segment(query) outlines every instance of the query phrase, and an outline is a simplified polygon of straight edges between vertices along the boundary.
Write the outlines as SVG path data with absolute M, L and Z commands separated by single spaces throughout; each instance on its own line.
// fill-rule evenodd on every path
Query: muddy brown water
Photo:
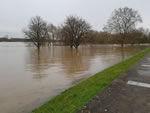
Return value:
M 32 47 L 26 47 L 26 44 L 22 43 L 11 43 L 1 42 L 0 45 L 0 113 L 26 113 L 31 112 L 34 108 L 38 107 L 47 101 L 54 96 L 58 94 L 64 90 L 75 85 L 80 82 L 86 79 L 92 75 L 127 58 L 130 56 L 134 55 L 142 50 L 144 50 L 148 45 L 125 46 L 123 50 L 117 45 L 91 45 L 81 46 L 77 51 L 68 47 L 63 46 L 59 46 L 43 47 L 39 53 L 36 48 Z

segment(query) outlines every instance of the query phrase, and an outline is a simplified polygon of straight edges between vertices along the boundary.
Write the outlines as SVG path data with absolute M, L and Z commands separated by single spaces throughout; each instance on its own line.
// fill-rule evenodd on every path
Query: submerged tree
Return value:
M 105 25 L 104 30 L 108 32 L 116 34 L 120 34 L 120 39 L 119 41 L 122 46 L 124 45 L 125 38 L 126 38 L 128 33 L 134 30 L 137 24 L 138 23 L 142 22 L 142 19 L 138 12 L 138 11 L 135 10 L 131 8 L 125 7 L 124 8 L 120 8 L 116 10 L 113 11 L 115 12 L 113 12 L 111 17 L 108 20 L 107 25 Z
M 31 39 L 35 46 L 39 49 L 44 42 L 47 37 L 48 37 L 47 24 L 40 16 L 36 16 L 36 17 L 31 18 L 30 22 L 28 26 L 28 30 L 24 30 L 24 32 L 27 37 L 27 38 Z
M 62 32 L 65 38 L 65 41 L 66 39 L 69 44 L 70 44 L 71 48 L 74 47 L 77 49 L 83 39 L 90 29 L 91 28 L 89 24 L 84 20 L 78 17 L 70 16 L 66 19 L 66 20 L 64 24 L 63 26 L 62 24 Z

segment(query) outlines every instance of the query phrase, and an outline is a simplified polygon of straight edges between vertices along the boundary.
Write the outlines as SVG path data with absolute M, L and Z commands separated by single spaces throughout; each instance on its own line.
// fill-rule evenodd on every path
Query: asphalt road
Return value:
M 94 97 L 94 98 L 90 100 L 88 104 L 86 105 L 80 110 L 76 113 L 150 113 L 150 53 L 143 57 L 143 58 L 130 68 L 117 79 L 112 82 L 112 84 L 111 84 L 101 92 Z

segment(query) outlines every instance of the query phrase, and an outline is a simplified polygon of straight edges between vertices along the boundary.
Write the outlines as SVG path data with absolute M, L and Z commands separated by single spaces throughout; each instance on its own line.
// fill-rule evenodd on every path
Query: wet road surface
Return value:
M 117 79 L 113 81 L 111 85 L 110 85 L 101 92 L 91 100 L 90 100 L 88 104 L 83 107 L 78 113 L 150 113 L 150 52 L 149 54 L 145 56 L 138 62 L 130 68 L 121 76 Z

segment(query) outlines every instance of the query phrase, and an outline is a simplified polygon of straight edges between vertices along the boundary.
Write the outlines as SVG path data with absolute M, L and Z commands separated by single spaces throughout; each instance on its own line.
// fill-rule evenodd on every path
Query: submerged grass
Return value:
M 132 57 L 128 58 L 128 59 L 123 61 L 118 64 L 116 64 L 113 66 L 104 70 L 103 71 L 98 73 L 84 81 L 73 87 L 65 91 L 53 98 L 49 101 L 37 109 L 34 110 L 33 113 L 74 113 L 86 104 L 88 103 L 88 101 L 107 86 L 115 79 L 119 76 L 135 63 L 141 58 L 149 52 L 150 52 L 150 48 L 149 48 L 145 50 Z

